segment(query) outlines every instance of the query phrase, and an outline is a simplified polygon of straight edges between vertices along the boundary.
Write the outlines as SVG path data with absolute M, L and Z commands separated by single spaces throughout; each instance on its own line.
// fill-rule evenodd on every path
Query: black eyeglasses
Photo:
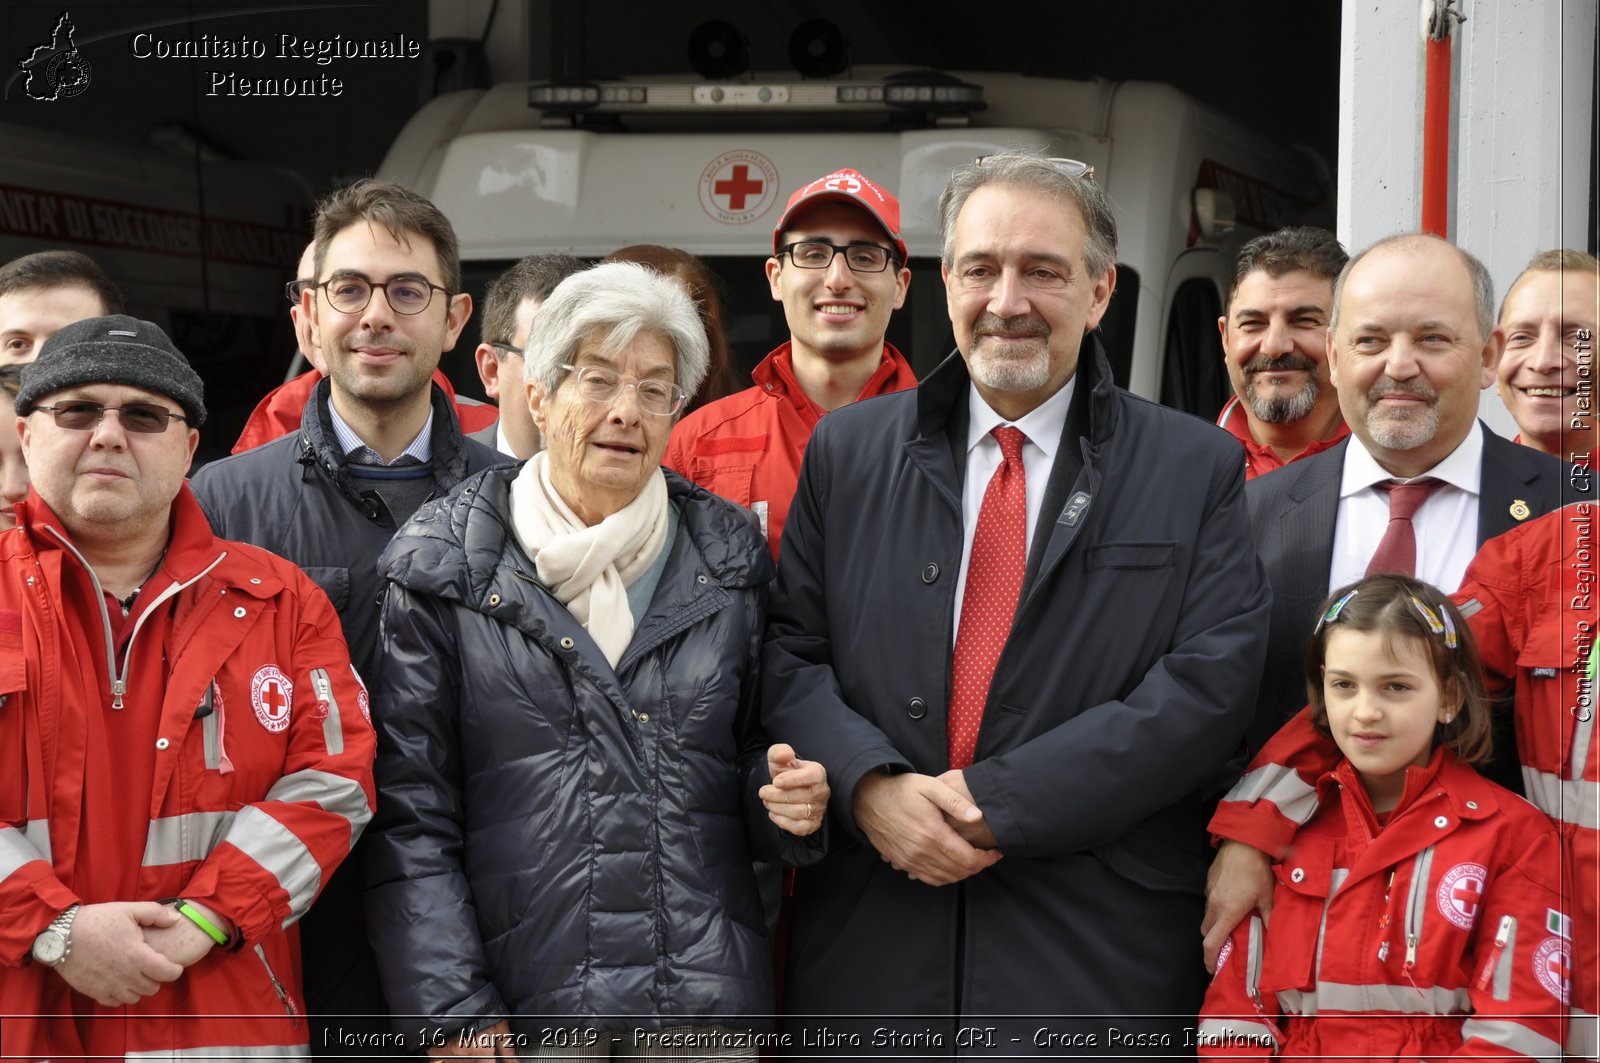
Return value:
M 523 356 L 525 353 L 525 349 L 505 342 L 491 342 L 487 345 L 508 353 Z
M 133 433 L 160 433 L 166 431 L 172 419 L 189 424 L 187 416 L 150 403 L 129 403 L 119 407 L 110 407 L 90 401 L 73 401 L 50 406 L 35 406 L 34 410 L 52 413 L 55 424 L 62 429 L 85 431 L 94 430 L 108 413 L 116 412 L 125 431 Z
M 293 280 L 285 284 L 285 294 L 288 302 L 298 306 L 301 302 L 304 291 L 314 286 L 315 278 L 306 277 Z
M 778 255 L 788 254 L 793 264 L 798 267 L 808 269 L 828 269 L 837 255 L 843 255 L 849 268 L 856 272 L 883 272 L 894 257 L 889 249 L 873 244 L 835 245 L 827 241 L 807 240 L 784 245 L 777 250 Z
M 1069 177 L 1078 178 L 1093 181 L 1095 176 L 1094 166 L 1077 160 L 1063 157 L 1049 157 L 1044 160 Z M 987 160 L 996 156 L 978 156 L 974 161 L 974 165 L 981 168 Z
M 383 289 L 389 305 L 396 313 L 409 316 L 421 313 L 429 307 L 434 290 L 442 292 L 449 298 L 456 294 L 443 287 L 421 278 L 398 278 L 376 283 L 358 275 L 333 278 L 314 286 L 324 290 L 330 305 L 339 312 L 348 314 L 361 313 L 369 305 L 374 289 Z

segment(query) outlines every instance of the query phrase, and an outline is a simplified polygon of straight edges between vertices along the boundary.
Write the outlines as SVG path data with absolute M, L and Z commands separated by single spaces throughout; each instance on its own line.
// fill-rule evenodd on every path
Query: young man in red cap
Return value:
M 663 463 L 719 495 L 756 511 L 776 557 L 806 444 L 822 415 L 856 401 L 914 387 L 917 381 L 906 358 L 883 338 L 892 312 L 903 304 L 910 280 L 905 243 L 900 237 L 900 207 L 896 198 L 860 172 L 842 168 L 806 184 L 792 195 L 774 230 L 774 254 L 765 264 L 773 299 L 782 303 L 791 338 L 755 367 L 753 387 L 707 405 L 685 417 L 672 431 Z

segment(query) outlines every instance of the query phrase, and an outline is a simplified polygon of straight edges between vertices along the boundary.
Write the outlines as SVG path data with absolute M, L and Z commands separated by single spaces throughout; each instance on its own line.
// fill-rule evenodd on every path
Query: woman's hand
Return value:
M 827 782 L 825 768 L 819 763 L 800 760 L 790 745 L 779 743 L 770 747 L 767 756 L 767 765 L 771 782 L 760 789 L 759 794 L 773 823 L 782 829 L 797 836 L 807 836 L 821 827 L 831 792 Z

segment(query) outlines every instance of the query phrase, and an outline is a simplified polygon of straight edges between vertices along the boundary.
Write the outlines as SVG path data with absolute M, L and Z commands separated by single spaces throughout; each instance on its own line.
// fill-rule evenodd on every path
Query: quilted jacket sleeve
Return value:
M 470 888 L 463 869 L 463 766 L 458 739 L 459 695 L 457 628 L 445 602 L 389 584 L 380 624 L 381 663 L 375 685 L 374 714 L 378 730 L 377 783 L 383 796 L 366 855 L 368 933 L 379 961 L 385 994 L 395 1015 L 418 1016 L 446 1036 L 492 1024 L 508 1013 L 490 979 Z

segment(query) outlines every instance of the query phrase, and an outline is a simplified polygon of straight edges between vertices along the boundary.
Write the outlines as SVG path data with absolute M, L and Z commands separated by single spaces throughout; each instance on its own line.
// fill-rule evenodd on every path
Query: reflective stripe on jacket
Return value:
M 1357 775 L 1346 761 L 1321 782 L 1322 806 L 1274 869 L 1278 883 L 1263 943 L 1261 919 L 1252 917 L 1235 930 L 1207 995 L 1199 1029 L 1202 1056 L 1387 1059 L 1469 1057 L 1560 1059 L 1572 940 L 1548 924 L 1562 908 L 1557 831 L 1540 812 L 1439 750 L 1426 768 L 1409 768 L 1402 801 L 1381 831 Z
M 66 616 L 66 602 L 86 600 L 72 581 L 89 581 L 103 610 L 104 596 L 56 518 L 35 494 L 19 507 L 20 527 L 0 534 L 0 1013 L 5 1013 L 5 1051 L 32 1056 L 117 1055 L 176 1050 L 247 1056 L 307 1042 L 299 1002 L 299 973 L 289 934 L 371 816 L 373 737 L 363 690 L 327 598 L 294 566 L 259 549 L 215 538 L 186 486 L 173 503 L 173 533 L 161 571 L 174 575 L 170 586 L 141 591 L 135 628 L 122 650 L 112 644 L 109 618 Z M 236 948 L 213 950 L 173 983 L 135 1005 L 110 1010 L 74 993 L 55 971 L 27 961 L 33 938 L 71 903 L 168 899 L 179 896 L 207 905 L 238 927 Z M 150 797 L 117 778 L 126 758 L 85 748 L 91 713 L 150 710 L 159 705 L 159 718 L 139 722 L 156 739 Z M 117 810 L 95 806 L 107 794 L 148 805 L 147 827 L 131 836 L 108 826 Z M 122 689 L 155 692 L 117 709 Z M 74 1024 L 73 1015 L 107 1016 L 103 1021 Z M 86 779 L 85 772 L 104 770 L 110 779 Z

